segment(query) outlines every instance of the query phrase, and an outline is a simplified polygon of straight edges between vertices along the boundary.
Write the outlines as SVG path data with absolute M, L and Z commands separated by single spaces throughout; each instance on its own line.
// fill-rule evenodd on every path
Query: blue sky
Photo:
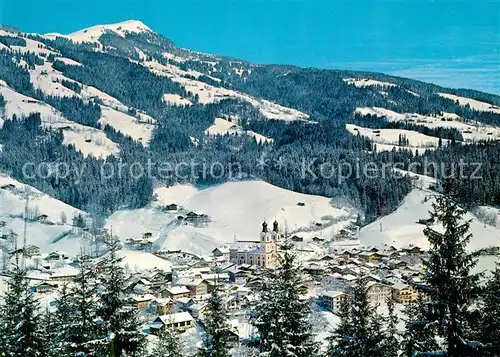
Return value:
M 0 0 L 0 23 L 17 27 L 26 32 L 53 32 L 68 33 L 92 25 L 138 19 L 183 47 L 205 52 L 228 55 L 258 63 L 283 63 L 309 67 L 357 69 L 377 71 L 420 79 L 454 87 L 467 87 L 500 94 L 500 0 L 323 0 L 182 0 L 120 0 Z

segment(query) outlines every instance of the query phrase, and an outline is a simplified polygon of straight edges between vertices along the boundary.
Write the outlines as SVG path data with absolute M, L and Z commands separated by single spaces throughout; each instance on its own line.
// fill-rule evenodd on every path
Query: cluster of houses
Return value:
M 235 342 L 251 343 L 257 338 L 256 331 L 248 321 L 248 312 L 250 305 L 258 301 L 265 269 L 278 268 L 281 254 L 280 245 L 284 239 L 276 221 L 270 229 L 265 221 L 258 238 L 253 241 L 238 241 L 215 248 L 210 257 L 197 257 L 183 252 L 164 252 L 155 256 L 168 260 L 173 264 L 170 268 L 129 271 L 125 289 L 130 305 L 138 309 L 149 333 L 155 334 L 165 328 L 174 329 L 181 333 L 196 326 L 203 326 L 210 294 L 216 288 L 222 291 L 224 303 L 231 316 L 230 324 Z M 299 287 L 302 299 L 307 299 L 336 314 L 343 300 L 347 299 L 354 284 L 360 279 L 366 279 L 369 300 L 373 306 L 384 305 L 391 296 L 399 304 L 417 299 L 422 277 L 422 260 L 426 258 L 426 253 L 417 246 L 398 248 L 391 246 L 378 247 L 340 246 L 327 248 L 328 244 L 320 237 L 311 242 L 325 250 L 302 256 L 304 239 L 294 236 L 288 239 L 293 242 L 301 263 L 301 283 Z M 61 284 L 73 281 L 78 273 L 77 265 L 63 252 L 55 251 L 44 256 L 40 269 L 29 273 L 32 288 L 36 293 L 52 296 Z M 152 242 L 152 233 L 145 233 L 142 238 L 125 242 L 125 249 L 141 247 L 146 242 Z M 358 234 L 354 228 L 338 233 L 345 238 Z M 39 255 L 40 251 L 34 246 L 29 246 L 30 254 Z M 101 259 L 95 258 L 95 268 L 98 273 L 101 268 Z

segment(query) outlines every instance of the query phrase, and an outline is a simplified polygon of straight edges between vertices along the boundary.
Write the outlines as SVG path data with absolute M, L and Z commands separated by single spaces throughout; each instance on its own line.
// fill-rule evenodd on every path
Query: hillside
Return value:
M 261 181 L 245 181 L 243 182 L 232 182 L 201 189 L 188 185 L 178 185 L 167 188 L 158 188 L 155 192 L 158 200 L 150 207 L 133 210 L 121 210 L 116 212 L 108 219 L 107 226 L 117 236 L 124 241 L 128 238 L 140 237 L 145 233 L 152 233 L 151 241 L 155 250 L 181 250 L 196 254 L 208 254 L 217 246 L 233 243 L 234 239 L 245 240 L 258 240 L 263 220 L 271 222 L 275 220 L 285 229 L 292 233 L 301 230 L 308 231 L 301 234 L 306 237 L 321 236 L 328 238 L 336 231 L 356 218 L 356 214 L 333 206 L 328 198 L 297 193 L 277 187 Z M 194 212 L 199 215 L 206 214 L 206 218 L 190 220 L 186 219 L 189 212 Z M 179 210 L 169 211 L 162 209 L 168 204 L 175 204 L 179 206 Z M 321 222 L 321 228 L 315 224 Z M 183 219 L 179 220 L 180 215 Z
M 484 155 L 480 144 L 493 153 L 500 151 L 500 97 L 472 90 L 446 88 L 423 82 L 376 73 L 252 64 L 243 60 L 196 52 L 181 48 L 140 21 L 133 20 L 115 24 L 94 26 L 69 34 L 28 34 L 5 27 L 0 32 L 0 105 L 3 128 L 0 134 L 2 148 L 0 169 L 74 207 L 105 217 L 130 209 L 141 209 L 150 204 L 156 185 L 186 184 L 213 185 L 236 179 L 259 179 L 287 190 L 333 198 L 356 208 L 366 223 L 393 212 L 412 189 L 408 177 L 394 179 L 384 164 L 438 158 L 450 167 L 459 153 L 469 160 L 483 163 L 483 181 L 471 183 L 459 178 L 461 186 L 474 185 L 471 196 L 460 191 L 458 199 L 467 207 L 500 204 L 498 155 Z M 57 165 L 61 160 L 74 169 L 68 177 L 24 177 L 18 162 Z M 346 178 L 338 171 L 324 177 L 321 164 L 337 163 L 353 166 L 370 162 L 377 166 L 376 178 L 352 175 Z M 104 178 L 103 167 L 118 172 L 123 164 L 127 167 L 151 168 L 146 175 L 135 175 L 128 169 L 118 177 Z M 165 162 L 172 168 L 166 176 L 160 172 Z M 219 170 L 206 169 L 218 164 Z M 201 234 L 200 241 L 211 239 Z M 181 164 L 181 171 L 172 167 Z M 237 175 L 231 170 L 237 165 Z

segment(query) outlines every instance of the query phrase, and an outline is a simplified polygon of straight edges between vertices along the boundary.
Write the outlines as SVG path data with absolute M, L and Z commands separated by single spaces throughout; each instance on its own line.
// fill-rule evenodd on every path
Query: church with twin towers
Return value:
M 279 229 L 278 221 L 274 221 L 272 230 L 269 230 L 268 225 L 265 221 L 262 223 L 262 227 L 259 240 L 245 241 L 236 240 L 230 247 L 230 261 L 239 264 L 246 264 L 253 265 L 265 268 L 276 268 L 279 264 L 278 248 L 283 237 Z

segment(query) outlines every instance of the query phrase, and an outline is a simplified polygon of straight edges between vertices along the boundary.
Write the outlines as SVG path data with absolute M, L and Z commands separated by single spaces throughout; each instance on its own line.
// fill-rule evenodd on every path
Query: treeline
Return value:
M 454 141 L 462 141 L 463 137 L 460 131 L 454 128 L 438 127 L 432 128 L 407 121 L 388 121 L 387 119 L 373 115 L 368 114 L 363 116 L 356 114 L 349 122 L 357 125 L 374 129 L 401 129 L 415 131 L 426 135 Z
M 13 118 L 5 122 L 0 133 L 0 141 L 3 146 L 3 150 L 0 154 L 0 167 L 3 172 L 7 172 L 15 178 L 73 206 L 89 212 L 107 216 L 121 207 L 142 207 L 150 201 L 153 191 L 152 178 L 147 175 L 138 176 L 128 169 L 119 170 L 121 159 L 111 156 L 105 158 L 85 157 L 71 145 L 63 145 L 63 133 L 50 131 L 42 128 L 40 116 L 37 112 L 26 118 Z M 68 172 L 62 169 L 50 169 L 59 165 L 68 168 Z M 27 176 L 23 170 L 25 164 L 30 164 Z M 34 170 L 39 167 L 39 171 Z

